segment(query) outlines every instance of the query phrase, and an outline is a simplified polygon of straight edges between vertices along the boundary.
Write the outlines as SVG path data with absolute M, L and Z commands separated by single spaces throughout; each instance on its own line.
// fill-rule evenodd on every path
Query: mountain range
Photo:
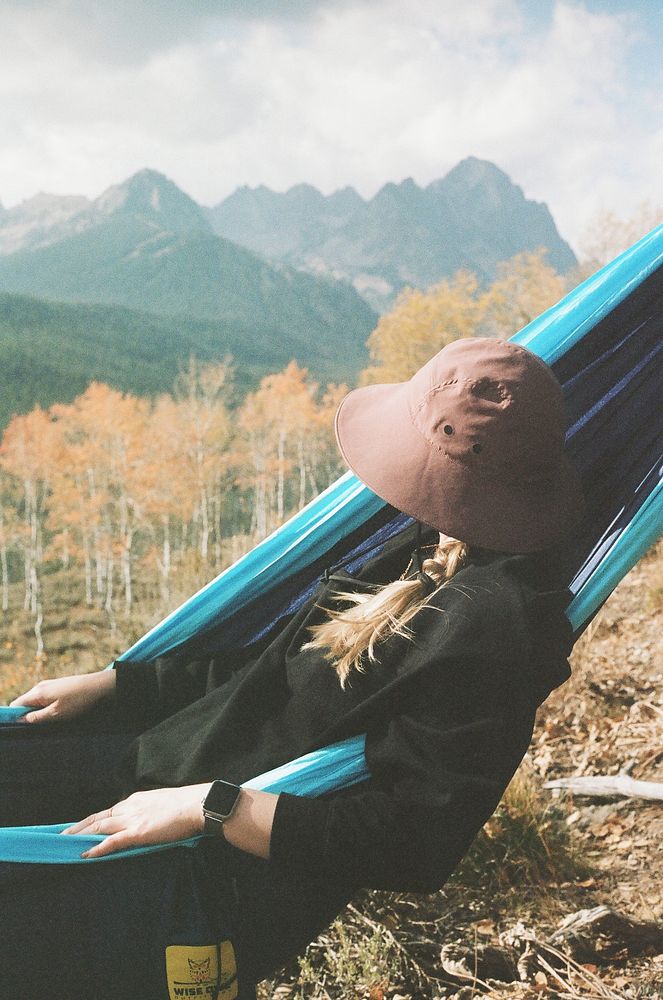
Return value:
M 391 305 L 395 294 L 406 285 L 425 288 L 460 269 L 467 268 L 486 281 L 495 277 L 497 264 L 523 251 L 547 247 L 549 263 L 560 273 L 566 273 L 576 262 L 575 254 L 559 234 L 547 205 L 526 199 L 521 189 L 495 164 L 469 156 L 443 177 L 422 188 L 409 178 L 399 184 L 387 183 L 368 201 L 349 186 L 326 197 L 310 185 L 298 184 L 281 195 L 265 187 L 242 187 L 206 213 L 217 233 L 269 257 L 316 274 L 327 274 L 349 281 L 380 312 Z
M 280 263 L 274 264 L 214 233 L 201 207 L 164 176 L 146 169 L 71 214 L 59 199 L 53 200 L 52 226 L 44 212 L 23 214 L 22 239 L 17 247 L 20 213 L 15 209 L 0 221 L 0 290 L 69 302 L 113 304 L 158 314 L 238 324 L 248 330 L 269 327 L 273 337 L 289 343 L 299 361 L 302 346 L 314 362 L 323 340 L 335 342 L 338 351 L 350 350 L 352 361 L 364 353 L 364 343 L 376 320 L 373 311 L 348 283 L 316 277 Z M 14 250 L 7 252 L 9 239 Z
M 13 208 L 0 210 L 0 356 L 14 351 L 13 372 L 41 371 L 48 385 L 73 388 L 83 378 L 85 365 L 75 363 L 76 343 L 93 376 L 134 392 L 141 381 L 136 368 L 147 364 L 145 385 L 168 390 L 176 367 L 192 353 L 209 360 L 233 354 L 241 386 L 254 386 L 261 375 L 295 358 L 319 379 L 352 382 L 367 360 L 366 341 L 379 316 L 405 284 L 426 287 L 464 266 L 489 281 L 498 263 L 523 250 L 547 246 L 551 263 L 562 272 L 574 264 L 574 254 L 558 234 L 547 206 L 531 201 L 495 165 L 470 157 L 441 179 L 421 189 L 413 180 L 387 184 L 369 201 L 348 187 L 326 196 L 309 185 L 297 185 L 281 195 L 264 187 L 239 189 L 215 207 L 200 206 L 162 173 L 144 169 L 92 199 L 41 193 Z M 16 405 L 50 401 L 51 391 L 40 393 L 34 377 Z

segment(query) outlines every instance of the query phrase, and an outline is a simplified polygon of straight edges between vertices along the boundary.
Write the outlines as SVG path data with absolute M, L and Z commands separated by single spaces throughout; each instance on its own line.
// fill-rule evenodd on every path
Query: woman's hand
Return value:
M 36 709 L 23 717 L 22 721 L 29 723 L 36 723 L 68 720 L 83 714 L 101 701 L 113 695 L 115 689 L 116 677 L 114 670 L 103 670 L 96 673 L 78 675 L 41 681 L 31 689 L 11 702 L 11 707 L 30 707 Z
M 204 784 L 137 792 L 108 809 L 90 816 L 65 830 L 63 834 L 104 835 L 106 839 L 80 856 L 86 858 L 95 858 L 136 847 L 173 842 L 202 834 L 204 829 L 202 802 L 209 790 L 211 781 Z M 231 817 L 223 824 L 223 836 L 233 846 L 264 859 L 268 859 L 273 820 L 278 798 L 278 794 L 243 788 Z
M 62 835 L 105 835 L 105 840 L 81 855 L 85 858 L 95 858 L 131 848 L 164 843 L 190 838 L 203 832 L 204 820 L 201 802 L 211 786 L 209 782 L 204 784 L 137 792 L 108 809 L 90 816 L 64 831 Z

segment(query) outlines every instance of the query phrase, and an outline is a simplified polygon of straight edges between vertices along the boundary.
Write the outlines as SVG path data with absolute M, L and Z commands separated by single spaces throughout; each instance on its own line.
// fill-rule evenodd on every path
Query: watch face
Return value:
M 230 815 L 240 793 L 240 787 L 234 784 L 219 780 L 213 782 L 204 802 L 204 811 L 207 813 L 212 813 L 222 818 Z

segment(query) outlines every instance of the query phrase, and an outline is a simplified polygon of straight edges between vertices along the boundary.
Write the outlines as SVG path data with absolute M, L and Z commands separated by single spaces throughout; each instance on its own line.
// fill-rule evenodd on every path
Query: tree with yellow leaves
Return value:
M 395 382 L 407 380 L 445 345 L 459 338 L 475 336 L 495 336 L 508 338 L 561 298 L 566 290 L 566 282 L 545 260 L 546 251 L 524 252 L 499 265 L 496 280 L 483 289 L 474 275 L 463 270 L 424 291 L 408 288 L 400 294 L 392 311 L 382 316 L 367 342 L 372 364 L 360 374 L 359 385 L 381 382 Z
M 566 281 L 546 261 L 547 251 L 543 248 L 536 251 L 519 253 L 509 260 L 498 265 L 496 278 L 483 295 L 481 300 L 482 314 L 480 327 L 477 332 L 483 335 L 507 339 L 517 332 L 561 299 L 567 291 Z
M 175 384 L 174 397 L 175 408 L 165 426 L 170 437 L 166 453 L 170 454 L 178 483 L 172 482 L 173 493 L 179 496 L 191 521 L 201 559 L 207 561 L 211 550 L 216 565 L 221 559 L 221 520 L 230 462 L 229 447 L 232 431 L 228 400 L 232 388 L 233 370 L 230 360 L 200 366 L 192 357 L 186 370 L 181 372 Z M 161 411 L 155 411 L 154 423 L 164 416 L 164 401 Z
M 62 440 L 63 458 L 52 478 L 48 523 L 53 531 L 65 525 L 70 529 L 68 542 L 84 553 L 87 599 L 91 598 L 92 570 L 96 581 L 96 594 L 113 622 L 114 579 L 118 570 L 124 593 L 125 608 L 130 610 L 133 598 L 132 560 L 135 537 L 142 519 L 141 496 L 149 403 L 99 383 L 94 383 L 70 405 L 51 408 Z
M 236 455 L 239 465 L 237 484 L 253 491 L 253 505 L 250 532 L 262 537 L 284 519 L 286 509 L 305 503 L 307 479 L 308 457 L 312 429 L 316 421 L 316 396 L 319 384 L 308 381 L 308 372 L 293 360 L 280 372 L 263 378 L 257 391 L 247 395 L 238 413 L 238 424 L 240 452 Z
M 634 210 L 630 216 L 624 217 L 611 210 L 602 210 L 594 214 L 580 241 L 580 247 L 582 259 L 580 266 L 581 276 L 586 277 L 609 262 L 657 226 L 663 222 L 663 205 L 644 200 Z
M 407 380 L 436 353 L 449 343 L 462 337 L 472 336 L 480 324 L 482 316 L 481 294 L 476 276 L 466 271 L 459 271 L 450 279 L 445 279 L 426 291 L 408 287 L 400 293 L 392 310 L 381 317 L 367 342 L 372 364 L 360 374 L 360 385 L 380 382 L 395 382 Z
M 4 433 L 0 450 L 0 464 L 22 487 L 20 501 L 23 525 L 21 536 L 24 566 L 25 588 L 24 609 L 32 612 L 37 643 L 37 658 L 41 657 L 44 651 L 41 625 L 43 620 L 42 595 L 40 569 L 43 559 L 44 540 L 43 536 L 44 522 L 49 491 L 49 477 L 57 451 L 54 445 L 53 425 L 49 414 L 37 406 L 29 414 L 14 416 Z

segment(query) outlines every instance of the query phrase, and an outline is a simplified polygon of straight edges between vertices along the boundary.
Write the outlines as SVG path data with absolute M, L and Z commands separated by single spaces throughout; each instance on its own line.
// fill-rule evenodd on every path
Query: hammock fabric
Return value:
M 552 367 L 562 385 L 569 416 L 567 447 L 582 476 L 587 502 L 586 529 L 579 541 L 568 585 L 573 598 L 566 612 L 578 637 L 623 576 L 663 533 L 663 408 L 661 404 L 663 341 L 663 226 L 659 227 L 586 281 L 511 339 L 541 356 Z M 248 646 L 270 635 L 314 593 L 325 571 L 343 568 L 353 574 L 380 551 L 386 541 L 412 524 L 412 519 L 386 504 L 351 473 L 344 475 L 289 521 L 166 618 L 119 658 L 128 661 L 148 660 L 175 649 L 195 648 L 196 654 Z M 315 796 L 367 779 L 362 738 L 354 738 L 304 756 L 248 783 L 253 788 Z M 56 836 L 65 826 L 0 829 L 0 860 L 39 863 L 77 863 L 82 850 L 103 838 L 73 838 Z M 28 709 L 0 709 L 0 722 L 15 723 Z M 122 852 L 131 855 L 173 845 Z

